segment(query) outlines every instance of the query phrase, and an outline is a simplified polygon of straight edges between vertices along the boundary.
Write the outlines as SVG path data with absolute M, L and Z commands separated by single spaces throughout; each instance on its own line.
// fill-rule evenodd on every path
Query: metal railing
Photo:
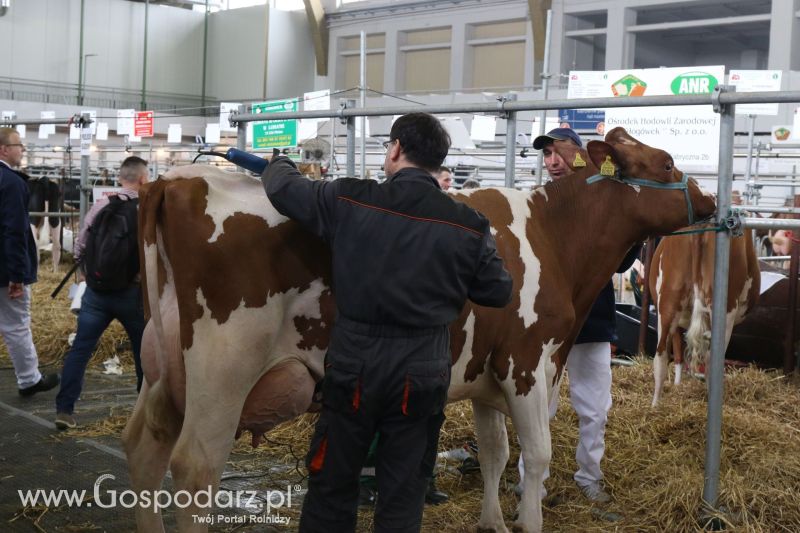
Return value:
M 731 230 L 750 227 L 795 228 L 800 224 L 797 220 L 771 220 L 736 217 L 735 223 L 731 223 L 731 209 L 735 124 L 735 105 L 749 103 L 800 103 L 800 91 L 737 93 L 727 86 L 718 86 L 708 95 L 648 96 L 629 98 L 601 98 L 518 101 L 503 98 L 494 103 L 452 104 L 355 108 L 353 101 L 343 102 L 339 109 L 319 111 L 287 112 L 270 114 L 270 120 L 325 118 L 338 119 L 347 126 L 347 164 L 349 175 L 355 175 L 355 117 L 398 115 L 422 111 L 434 114 L 481 113 L 499 114 L 506 119 L 506 139 L 516 139 L 516 113 L 522 111 L 554 110 L 563 108 L 580 109 L 696 105 L 712 105 L 715 112 L 720 115 L 720 133 L 716 223 L 721 227 L 728 227 L 729 231 L 718 232 L 715 242 L 715 262 L 712 309 L 727 309 L 727 299 Z M 723 382 L 726 321 L 726 313 L 712 313 L 711 357 L 707 367 L 708 393 L 708 411 L 703 498 L 705 504 L 715 511 L 718 503 L 722 418 Z M 231 113 L 230 122 L 238 126 L 238 148 L 245 149 L 247 122 L 264 121 L 264 115 L 245 113 L 242 105 L 238 113 Z M 515 183 L 514 168 L 515 151 L 506 149 L 506 186 L 513 187 Z M 797 276 L 796 264 L 793 273 Z
M 84 86 L 82 92 L 77 84 L 56 82 L 51 82 L 19 78 L 0 77 L 0 99 L 78 106 L 85 108 L 140 109 L 142 94 L 140 90 L 136 90 L 90 85 Z M 147 109 L 151 110 L 186 115 L 216 115 L 219 111 L 213 107 L 220 105 L 214 97 L 206 97 L 204 110 L 201 96 L 177 93 L 147 91 Z M 82 97 L 83 103 L 79 102 Z

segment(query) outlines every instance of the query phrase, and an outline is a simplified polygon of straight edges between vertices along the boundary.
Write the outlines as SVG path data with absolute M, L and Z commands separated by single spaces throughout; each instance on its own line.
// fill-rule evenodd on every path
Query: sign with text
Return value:
M 154 133 L 154 111 L 141 111 L 136 113 L 134 120 L 134 136 L 139 138 L 146 137 L 152 137 Z
M 575 130 L 583 130 L 592 131 L 602 135 L 605 118 L 605 111 L 601 109 L 558 109 L 559 127 L 569 127 Z
M 253 149 L 295 147 L 297 143 L 297 120 L 279 120 L 253 123 L 253 138 L 252 145 Z M 277 100 L 252 104 L 252 113 L 261 114 L 298 111 L 298 98 L 291 99 Z
M 782 70 L 731 70 L 729 74 L 729 84 L 735 86 L 737 92 L 768 92 L 781 91 Z M 758 104 L 737 104 L 734 112 L 738 115 L 777 115 L 779 110 L 779 104 L 775 103 L 762 103 Z
M 605 132 L 621 125 L 634 137 L 644 143 L 668 151 L 680 170 L 717 172 L 720 128 L 719 116 L 709 106 L 687 106 L 620 108 L 609 108 L 605 110 Z M 655 95 L 709 94 L 724 80 L 725 66 L 707 66 L 620 70 L 599 72 L 570 71 L 568 98 L 609 97 L 632 98 Z

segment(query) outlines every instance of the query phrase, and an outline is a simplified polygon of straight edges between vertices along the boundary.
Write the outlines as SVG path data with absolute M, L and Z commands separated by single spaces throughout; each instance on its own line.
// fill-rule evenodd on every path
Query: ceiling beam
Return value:
M 328 64 L 329 34 L 325 19 L 325 13 L 324 8 L 320 0 L 304 0 L 305 9 L 311 30 L 314 46 L 316 59 L 317 75 L 324 76 L 328 76 Z
M 552 0 L 528 0 L 534 47 L 534 58 L 536 62 L 543 62 L 544 58 L 546 31 L 546 23 L 547 11 L 551 8 Z

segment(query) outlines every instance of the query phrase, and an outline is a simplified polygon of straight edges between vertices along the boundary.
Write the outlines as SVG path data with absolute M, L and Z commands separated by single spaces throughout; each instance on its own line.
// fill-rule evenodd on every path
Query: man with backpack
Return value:
M 56 427 L 61 430 L 74 428 L 77 424 L 73 416 L 74 405 L 80 395 L 86 366 L 102 334 L 114 318 L 124 326 L 131 342 L 137 374 L 137 391 L 141 388 L 143 377 L 140 360 L 141 339 L 145 324 L 140 286 L 137 229 L 139 188 L 148 181 L 147 161 L 133 155 L 123 161 L 118 176 L 122 190 L 117 194 L 98 200 L 87 214 L 75 245 L 75 257 L 80 263 L 87 285 L 81 304 L 76 336 L 71 349 L 65 358 L 60 389 L 56 399 Z

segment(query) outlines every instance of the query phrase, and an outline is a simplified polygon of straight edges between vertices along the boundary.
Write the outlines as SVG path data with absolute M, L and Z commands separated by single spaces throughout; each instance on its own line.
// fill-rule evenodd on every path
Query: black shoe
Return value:
M 359 490 L 359 494 L 358 503 L 359 507 L 374 507 L 376 503 L 377 495 L 377 491 L 367 485 L 361 484 Z
M 432 477 L 429 482 L 427 490 L 425 496 L 425 501 L 427 504 L 438 505 L 445 502 L 449 500 L 449 495 L 443 492 L 438 490 L 435 484 L 435 478 Z
M 39 392 L 43 392 L 54 388 L 59 385 L 60 381 L 58 374 L 43 374 L 39 382 L 29 387 L 18 390 L 20 396 L 27 397 L 31 396 Z

